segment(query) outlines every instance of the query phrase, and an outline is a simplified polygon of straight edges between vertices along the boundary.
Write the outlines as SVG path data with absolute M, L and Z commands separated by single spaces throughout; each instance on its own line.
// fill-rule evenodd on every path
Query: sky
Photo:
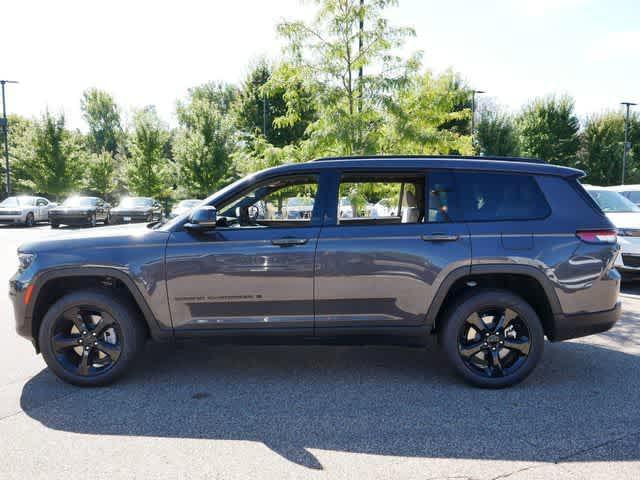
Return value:
M 64 113 L 69 127 L 87 130 L 80 111 L 81 92 L 90 87 L 104 89 L 114 96 L 128 122 L 134 109 L 153 104 L 168 125 L 175 125 L 175 102 L 186 95 L 188 88 L 213 80 L 239 83 L 259 57 L 277 58 L 285 46 L 276 34 L 276 26 L 281 20 L 310 19 L 314 2 L 307 0 L 210 0 L 206 1 L 88 0 L 5 0 L 0 10 L 0 79 L 19 80 L 19 85 L 7 85 L 7 112 L 36 118 L 46 110 Z M 515 113 L 530 99 L 552 93 L 573 95 L 579 116 L 620 107 L 620 101 L 640 101 L 640 1 L 632 0 L 402 0 L 386 14 L 394 25 L 414 27 L 416 34 L 403 48 L 406 54 L 422 50 L 424 68 L 439 72 L 449 68 L 461 74 L 471 87 L 487 91 L 485 97 Z

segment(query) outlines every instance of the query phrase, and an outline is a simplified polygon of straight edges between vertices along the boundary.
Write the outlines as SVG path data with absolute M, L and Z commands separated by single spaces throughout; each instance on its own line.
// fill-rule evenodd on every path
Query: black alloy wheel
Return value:
M 45 314 L 38 335 L 38 342 L 44 358 L 50 369 L 60 378 L 70 383 L 81 386 L 97 386 L 109 384 L 128 371 L 137 354 L 141 350 L 147 335 L 146 326 L 133 305 L 116 297 L 114 290 L 102 289 L 78 291 L 68 294 L 57 301 Z
M 477 289 L 473 290 L 454 301 L 444 316 L 444 323 L 439 332 L 439 341 L 445 353 L 453 366 L 464 379 L 475 385 L 488 388 L 500 388 L 513 385 L 521 381 L 531 373 L 541 358 L 544 344 L 544 332 L 540 321 L 534 309 L 522 298 L 509 291 Z
M 57 318 L 51 340 L 51 347 L 59 364 L 68 371 L 77 375 L 84 376 L 98 375 L 107 371 L 116 364 L 120 356 L 122 348 L 122 332 L 116 320 L 108 313 L 89 306 L 79 306 L 70 308 Z
M 95 211 L 91 217 L 90 222 L 90 226 L 92 227 L 96 227 L 97 225 L 97 213 L 96 215 Z
M 503 377 L 519 369 L 526 360 L 531 349 L 530 333 L 526 324 L 513 309 L 499 307 L 477 312 L 473 312 L 460 327 L 458 338 L 458 351 L 467 367 L 488 378 Z

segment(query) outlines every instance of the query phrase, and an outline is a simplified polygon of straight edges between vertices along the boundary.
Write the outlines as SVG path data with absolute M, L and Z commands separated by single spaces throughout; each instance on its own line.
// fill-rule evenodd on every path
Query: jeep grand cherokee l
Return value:
M 465 380 L 482 387 L 503 387 L 524 380 L 542 357 L 545 336 L 553 342 L 608 330 L 620 316 L 619 290 L 620 276 L 613 266 L 619 250 L 613 225 L 577 181 L 584 173 L 574 169 L 514 159 L 406 157 L 374 158 L 335 158 L 271 168 L 246 177 L 212 195 L 190 213 L 156 226 L 109 227 L 99 232 L 76 233 L 22 245 L 19 249 L 20 269 L 9 282 L 18 333 L 31 340 L 52 371 L 67 382 L 87 386 L 108 384 L 130 369 L 146 338 L 169 340 L 191 337 L 215 337 L 227 342 L 265 340 L 283 342 L 426 342 L 434 334 L 448 362 Z M 355 208 L 353 217 L 339 217 L 338 200 L 349 193 L 364 205 L 392 197 L 397 207 L 391 215 L 368 217 L 366 208 Z M 282 213 L 286 199 L 295 197 L 313 205 L 309 216 L 290 218 Z

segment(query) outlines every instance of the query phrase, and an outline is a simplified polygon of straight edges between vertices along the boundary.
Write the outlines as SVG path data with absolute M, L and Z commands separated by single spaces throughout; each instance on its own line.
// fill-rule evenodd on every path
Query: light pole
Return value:
M 476 100 L 476 94 L 481 94 L 486 93 L 486 91 L 478 90 L 472 90 L 472 111 L 471 126 L 471 130 L 472 142 L 475 142 L 475 120 Z
M 624 132 L 624 148 L 623 152 L 622 175 L 621 184 L 624 185 L 626 166 L 628 151 L 630 147 L 630 143 L 628 139 L 629 131 L 629 125 L 630 107 L 637 104 L 630 102 L 621 102 L 621 105 L 624 105 L 626 108 L 625 125 Z
M 1 89 L 2 93 L 2 111 L 3 115 L 0 120 L 0 124 L 2 128 L 4 140 L 4 149 L 6 177 L 6 193 L 8 197 L 11 193 L 10 174 L 9 158 L 8 143 L 8 122 L 6 113 L 5 92 L 5 84 L 10 83 L 18 83 L 17 81 L 5 80 L 0 80 Z

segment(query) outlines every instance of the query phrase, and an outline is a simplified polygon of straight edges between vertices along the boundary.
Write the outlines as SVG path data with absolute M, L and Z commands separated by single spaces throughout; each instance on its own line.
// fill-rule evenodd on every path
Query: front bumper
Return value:
M 26 214 L 14 215 L 4 215 L 0 214 L 0 224 L 18 224 L 25 223 L 26 221 Z
M 111 223 L 138 223 L 147 222 L 153 215 L 148 212 L 113 212 L 113 210 L 110 214 L 110 219 Z
M 615 268 L 624 273 L 635 273 L 640 274 L 640 237 L 636 237 L 618 236 L 618 242 L 620 246 L 620 253 L 616 259 L 615 264 Z
M 613 327 L 619 319 L 621 315 L 621 303 L 619 300 L 613 309 L 600 312 L 573 314 L 569 315 L 559 314 L 555 315 L 555 320 L 553 330 L 549 336 L 551 341 L 559 341 L 581 337 L 606 331 Z
M 32 326 L 31 317 L 27 315 L 27 306 L 25 303 L 25 294 L 31 282 L 25 282 L 17 278 L 20 275 L 18 274 L 9 281 L 9 296 L 13 306 L 16 331 L 19 335 L 30 340 L 35 346 L 36 342 L 32 334 Z
M 49 217 L 50 222 L 61 224 L 70 225 L 81 225 L 90 224 L 92 220 L 93 213 L 85 214 L 50 214 Z

